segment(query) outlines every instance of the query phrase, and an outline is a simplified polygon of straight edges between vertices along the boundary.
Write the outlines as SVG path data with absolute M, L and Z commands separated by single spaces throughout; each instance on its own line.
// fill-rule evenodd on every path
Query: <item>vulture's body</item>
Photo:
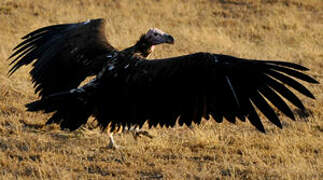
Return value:
M 26 105 L 29 111 L 57 112 L 46 123 L 58 123 L 63 128 L 74 130 L 85 124 L 90 116 L 94 116 L 102 129 L 109 128 L 110 132 L 120 128 L 122 129 L 141 128 L 144 123 L 148 122 L 149 127 L 163 126 L 172 127 L 177 123 L 189 126 L 193 123 L 199 124 L 203 117 L 208 120 L 212 119 L 220 123 L 225 119 L 234 124 L 238 118 L 243 121 L 247 119 L 259 130 L 265 133 L 265 129 L 257 113 L 256 108 L 260 110 L 270 122 L 281 128 L 283 128 L 279 118 L 273 109 L 275 107 L 291 119 L 296 119 L 286 100 L 301 110 L 305 109 L 301 101 L 289 88 L 293 89 L 310 98 L 314 98 L 311 92 L 303 85 L 296 80 L 300 80 L 311 83 L 319 83 L 303 72 L 309 69 L 293 63 L 278 61 L 270 61 L 250 60 L 224 55 L 208 53 L 198 53 L 182 56 L 163 59 L 147 60 L 142 56 L 129 53 L 129 49 L 122 52 L 115 53 L 111 56 L 102 56 L 105 63 L 94 80 L 81 87 L 71 89 L 67 91 L 57 92 L 39 100 Z

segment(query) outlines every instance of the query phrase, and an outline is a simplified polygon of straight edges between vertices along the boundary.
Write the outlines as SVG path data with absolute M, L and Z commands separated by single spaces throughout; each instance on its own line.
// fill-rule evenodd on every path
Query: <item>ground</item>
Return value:
M 135 142 L 130 134 L 116 135 L 115 140 L 124 148 L 117 150 L 111 150 L 104 148 L 108 143 L 108 135 L 95 128 L 91 128 L 91 124 L 74 132 L 61 131 L 56 125 L 41 127 L 49 116 L 38 113 L 25 113 L 24 104 L 39 98 L 34 94 L 29 74 L 30 67 L 19 69 L 11 78 L 7 75 L 9 62 L 7 59 L 15 45 L 20 42 L 20 37 L 33 30 L 44 26 L 62 23 L 76 22 L 99 17 L 106 19 L 106 34 L 111 44 L 120 49 L 134 44 L 141 34 L 146 32 L 150 27 L 157 27 L 175 36 L 175 44 L 157 47 L 151 58 L 176 56 L 201 51 L 227 54 L 250 59 L 283 60 L 300 64 L 312 69 L 307 73 L 323 83 L 323 0 L 206 0 L 188 1 L 144 0 L 140 1 L 128 0 L 111 1 L 105 0 L 55 0 L 1 0 L 0 7 L 0 179 L 217 179 L 323 179 L 323 145 L 322 141 L 323 123 L 323 86 L 306 84 L 316 97 L 316 101 L 300 96 L 308 110 L 305 114 L 292 107 L 297 115 L 296 123 L 280 114 L 284 126 L 282 130 L 273 126 L 261 115 L 267 130 L 266 134 L 259 133 L 249 122 L 233 124 L 225 123 L 219 124 L 212 121 L 203 121 L 202 125 L 191 128 L 177 126 L 173 129 L 157 128 L 148 131 L 156 138 L 142 138 Z

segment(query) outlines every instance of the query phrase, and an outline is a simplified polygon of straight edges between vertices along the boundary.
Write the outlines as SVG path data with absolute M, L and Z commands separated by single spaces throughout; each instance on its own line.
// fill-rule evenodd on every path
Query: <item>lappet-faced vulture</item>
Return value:
M 257 112 L 256 107 L 271 122 L 282 129 L 281 121 L 273 109 L 275 107 L 291 119 L 296 119 L 286 100 L 301 110 L 305 109 L 301 100 L 289 89 L 293 89 L 306 96 L 314 99 L 313 94 L 303 85 L 298 81 L 304 81 L 310 83 L 318 83 L 315 79 L 305 74 L 307 68 L 293 63 L 280 61 L 249 60 L 226 55 L 201 52 L 182 56 L 163 59 L 146 60 L 145 58 L 127 53 L 118 53 L 111 58 L 94 80 L 81 87 L 62 92 L 58 92 L 40 100 L 26 105 L 28 111 L 34 111 L 55 112 L 60 114 L 60 118 L 51 117 L 47 123 L 58 123 L 63 128 L 74 130 L 85 124 L 91 115 L 95 117 L 102 129 L 108 129 L 112 132 L 118 129 L 124 129 L 141 128 L 146 121 L 150 127 L 162 126 L 173 127 L 177 121 L 180 126 L 185 125 L 189 126 L 193 123 L 199 124 L 202 118 L 213 119 L 220 124 L 224 119 L 234 124 L 237 120 L 246 121 L 246 119 L 261 132 L 266 132 Z M 110 140 L 110 146 L 115 146 L 111 133 Z

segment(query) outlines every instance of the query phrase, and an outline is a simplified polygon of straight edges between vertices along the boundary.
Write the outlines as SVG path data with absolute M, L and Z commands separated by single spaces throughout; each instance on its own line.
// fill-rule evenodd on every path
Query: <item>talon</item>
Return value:
M 137 137 L 141 137 L 141 135 L 148 137 L 151 139 L 154 137 L 151 135 L 146 131 L 144 131 L 140 130 L 136 132 L 135 135 L 137 136 L 134 136 L 136 140 Z
M 114 149 L 112 150 L 120 149 L 120 146 L 115 144 L 110 143 L 105 147 L 108 149 Z
M 145 135 L 145 136 L 150 138 L 151 139 L 154 137 L 147 132 L 148 131 L 143 131 L 143 135 Z
M 136 141 L 137 141 L 138 137 L 140 137 L 140 133 L 139 135 L 136 131 L 136 133 L 133 133 L 133 136 Z

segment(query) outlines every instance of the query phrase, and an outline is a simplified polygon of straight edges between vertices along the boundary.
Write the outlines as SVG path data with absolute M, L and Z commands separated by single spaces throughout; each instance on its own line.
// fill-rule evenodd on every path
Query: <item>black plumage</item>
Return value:
M 32 63 L 33 67 L 30 72 L 35 88 L 35 93 L 39 93 L 42 98 L 53 93 L 67 90 L 78 87 L 81 82 L 88 76 L 96 75 L 110 58 L 116 54 L 124 51 L 132 55 L 136 54 L 147 57 L 151 51 L 151 46 L 164 43 L 173 43 L 174 39 L 169 35 L 159 30 L 151 29 L 145 34 L 143 34 L 136 44 L 122 51 L 115 49 L 108 41 L 105 36 L 104 30 L 105 22 L 103 19 L 94 19 L 79 23 L 54 25 L 38 29 L 24 36 L 23 41 L 14 48 L 14 52 L 8 59 L 14 58 L 11 63 L 12 67 L 9 72 L 10 75 L 23 66 Z
M 224 118 L 230 122 L 235 123 L 237 119 L 244 121 L 248 119 L 261 133 L 266 131 L 255 109 L 259 109 L 270 122 L 282 129 L 282 125 L 279 118 L 273 109 L 273 105 L 291 119 L 295 119 L 293 112 L 287 104 L 285 99 L 303 111 L 305 107 L 301 101 L 289 88 L 293 89 L 306 96 L 314 99 L 313 94 L 295 79 L 311 83 L 319 83 L 303 72 L 309 69 L 293 63 L 277 61 L 248 60 L 226 55 L 206 53 L 199 53 L 164 59 L 147 60 L 141 57 L 121 52 L 108 63 L 93 81 L 81 87 L 67 91 L 53 94 L 41 100 L 26 105 L 29 111 L 59 112 L 64 117 L 59 119 L 51 118 L 48 123 L 59 123 L 62 128 L 76 129 L 87 122 L 89 115 L 95 116 L 101 128 L 108 128 L 112 131 L 118 128 L 141 127 L 146 121 L 150 127 L 163 126 L 172 127 L 177 123 L 189 126 L 193 123 L 200 124 L 202 117 L 208 120 L 212 117 L 217 122 L 222 122 Z
M 97 58 L 103 55 L 109 54 L 117 50 L 106 41 L 104 33 L 104 21 L 100 19 L 80 23 L 55 25 L 42 28 L 28 34 L 23 37 L 24 41 L 19 44 L 14 48 L 14 53 L 9 57 L 11 58 L 16 57 L 11 63 L 12 67 L 9 72 L 11 74 L 24 65 L 28 65 L 34 61 L 33 68 L 30 72 L 35 86 L 35 93 L 39 92 L 39 96 L 45 96 L 57 92 L 74 88 L 78 86 L 87 76 L 94 75 L 102 69 L 106 59 L 102 58 Z

